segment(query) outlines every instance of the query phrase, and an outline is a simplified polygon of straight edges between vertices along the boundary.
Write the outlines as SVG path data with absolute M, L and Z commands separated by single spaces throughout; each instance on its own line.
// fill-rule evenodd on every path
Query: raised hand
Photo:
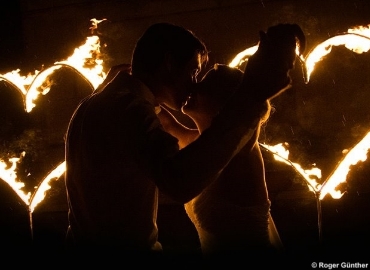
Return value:
M 306 43 L 305 36 L 301 28 L 296 24 L 279 24 L 268 28 L 267 32 L 260 31 L 260 38 L 259 47 L 256 53 L 249 58 L 245 71 L 241 88 L 247 89 L 254 99 L 261 101 L 272 99 L 290 87 L 291 83 L 291 79 L 288 72 L 294 67 L 297 52 L 301 55 L 305 49 Z

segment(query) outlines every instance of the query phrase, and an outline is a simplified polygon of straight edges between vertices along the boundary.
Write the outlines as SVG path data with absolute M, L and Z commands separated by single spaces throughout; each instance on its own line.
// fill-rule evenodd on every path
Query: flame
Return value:
M 11 84 L 17 89 L 24 95 L 26 95 L 29 87 L 36 76 L 39 72 L 38 70 L 35 70 L 34 74 L 29 74 L 25 76 L 20 75 L 20 69 L 17 69 L 12 71 L 5 74 L 0 74 L 0 80 L 2 80 L 6 81 Z
M 46 95 L 50 90 L 51 84 L 48 84 L 48 85 L 44 87 L 44 82 L 47 81 L 48 76 L 52 74 L 55 70 L 59 69 L 62 66 L 53 66 L 40 72 L 35 76 L 25 96 L 26 101 L 25 102 L 25 108 L 26 112 L 31 112 L 31 111 L 36 105 L 34 102 L 40 94 Z
M 31 193 L 30 192 L 26 194 L 26 193 L 21 190 L 25 185 L 23 182 L 17 181 L 16 167 L 16 163 L 19 163 L 22 157 L 24 157 L 25 153 L 26 152 L 22 152 L 21 157 L 17 158 L 10 158 L 9 161 L 12 164 L 9 168 L 8 165 L 5 161 L 0 159 L 0 178 L 4 180 L 17 194 L 26 204 L 29 204 L 30 197 Z
M 6 81 L 12 85 L 24 95 L 26 112 L 30 112 L 36 106 L 35 101 L 41 93 L 43 95 L 47 94 L 51 87 L 51 83 L 44 85 L 48 77 L 58 69 L 64 66 L 74 69 L 77 72 L 91 84 L 94 89 L 104 81 L 106 74 L 103 70 L 103 60 L 99 58 L 100 56 L 100 41 L 98 36 L 91 36 L 86 39 L 84 44 L 74 50 L 74 52 L 68 59 L 53 63 L 54 65 L 41 71 L 36 70 L 33 74 L 29 74 L 26 76 L 22 76 L 19 74 L 20 70 L 18 69 L 4 74 L 0 74 L 0 80 Z
M 319 199 L 321 200 L 329 193 L 333 199 L 339 199 L 345 194 L 335 189 L 339 186 L 338 185 L 345 182 L 351 167 L 359 162 L 364 162 L 367 158 L 367 154 L 370 148 L 370 132 L 368 132 L 366 136 L 355 146 L 354 146 L 338 164 L 338 165 L 330 176 L 321 185 L 318 181 L 322 177 L 320 168 L 304 169 L 300 165 L 289 160 L 289 152 L 286 148 L 286 144 L 280 143 L 274 146 L 270 146 L 265 144 L 260 143 L 261 146 L 274 154 L 275 161 L 276 160 L 292 166 L 303 178 L 308 185 L 309 189 L 319 195 Z
M 248 48 L 241 52 L 237 54 L 234 58 L 229 64 L 230 67 L 237 67 L 241 65 L 243 63 L 249 59 L 247 58 L 254 54 L 257 50 L 258 49 L 258 45 L 255 45 L 255 46 Z
M 103 60 L 99 59 L 100 51 L 100 44 L 98 36 L 92 36 L 87 38 L 84 44 L 74 50 L 74 53 L 66 60 L 55 62 L 55 64 L 39 73 L 34 79 L 26 95 L 26 111 L 29 112 L 36 106 L 34 102 L 40 94 L 46 95 L 50 89 L 51 83 L 46 86 L 43 85 L 47 78 L 58 69 L 64 66 L 72 68 L 90 83 L 94 89 L 101 84 L 106 76 L 106 74 L 103 70 Z
M 99 19 L 94 18 L 90 20 L 92 22 L 92 26 L 89 29 L 91 30 L 91 34 L 93 35 L 95 30 L 97 30 L 98 26 L 98 24 L 108 19 L 97 20 Z
M 370 39 L 370 24 L 366 26 L 357 26 L 353 28 L 348 29 L 348 33 L 352 33 L 362 35 L 366 37 L 369 37 Z
M 309 81 L 311 73 L 314 69 L 316 63 L 322 60 L 324 56 L 325 56 L 331 52 L 333 46 L 344 46 L 348 49 L 358 54 L 366 52 L 370 49 L 370 25 L 365 26 L 359 26 L 352 28 L 348 29 L 346 33 L 332 37 L 323 42 L 318 45 L 305 57 L 304 61 L 306 66 L 307 72 L 307 82 Z
M 25 111 L 29 113 L 36 106 L 35 102 L 40 94 L 45 95 L 49 92 L 52 83 L 48 81 L 48 77 L 63 66 L 73 69 L 89 82 L 94 89 L 104 81 L 106 74 L 103 70 L 103 61 L 100 57 L 100 41 L 98 36 L 89 36 L 83 45 L 75 49 L 73 54 L 65 60 L 55 62 L 53 66 L 46 68 L 41 71 L 35 70 L 35 72 L 26 76 L 22 76 L 19 69 L 4 74 L 0 74 L 0 80 L 3 80 L 10 84 L 16 89 L 22 93 L 25 101 Z M 17 164 L 21 159 L 13 157 L 8 160 L 12 165 L 9 167 L 6 162 L 0 159 L 0 178 L 7 182 L 11 187 L 29 208 L 32 213 L 37 205 L 44 199 L 46 191 L 50 189 L 49 184 L 51 180 L 59 178 L 65 171 L 65 164 L 64 162 L 59 165 L 49 174 L 45 177 L 38 188 L 31 196 L 30 192 L 26 194 L 21 190 L 25 185 L 17 176 L 16 172 Z M 93 26 L 90 28 L 92 32 L 97 29 L 97 25 L 106 19 L 101 20 L 91 19 Z M 22 157 L 26 154 L 23 151 Z
M 74 50 L 73 54 L 65 60 L 55 62 L 54 65 L 41 71 L 36 70 L 26 76 L 22 76 L 19 69 L 4 74 L 0 74 L 0 80 L 3 80 L 12 85 L 23 94 L 25 102 L 25 109 L 28 113 L 36 106 L 35 102 L 40 94 L 45 95 L 50 90 L 51 84 L 45 83 L 48 77 L 58 69 L 64 66 L 71 68 L 77 72 L 91 84 L 94 90 L 102 83 L 107 74 L 103 71 L 103 61 L 100 57 L 100 42 L 98 36 L 93 35 L 87 38 L 84 44 Z M 304 169 L 300 165 L 289 160 L 289 152 L 286 148 L 286 144 L 281 143 L 274 146 L 270 146 L 265 144 L 259 144 L 273 153 L 276 160 L 287 164 L 293 167 L 303 178 L 306 182 L 310 190 L 319 194 L 321 201 L 328 193 L 334 198 L 340 198 L 343 194 L 334 189 L 341 183 L 344 182 L 346 178 L 351 166 L 365 160 L 367 152 L 370 147 L 370 131 L 360 143 L 355 146 L 346 156 L 327 180 L 322 184 L 318 183 L 322 176 L 319 168 Z M 306 76 L 307 84 L 316 63 L 322 60 L 324 56 L 330 53 L 333 46 L 338 46 L 343 45 L 347 48 L 359 54 L 370 50 L 370 25 L 366 26 L 359 26 L 348 30 L 348 33 L 332 37 L 318 45 L 305 57 L 299 56 L 306 68 L 307 72 Z M 65 170 L 65 162 L 61 163 L 49 174 L 44 178 L 37 190 L 33 194 L 22 191 L 24 183 L 17 178 L 16 169 L 17 164 L 26 153 L 22 152 L 21 157 L 16 157 L 10 158 L 7 163 L 0 158 L 0 178 L 9 184 L 17 194 L 29 207 L 31 214 L 35 208 L 45 197 L 46 192 L 50 189 L 50 181 L 54 179 L 59 179 Z M 257 51 L 258 45 L 249 48 L 237 54 L 229 64 L 232 67 L 236 67 L 247 61 L 249 57 Z M 92 25 L 90 28 L 92 35 L 96 29 L 99 23 L 106 20 L 91 19 Z M 10 167 L 7 165 L 11 163 Z
M 337 186 L 341 183 L 345 182 L 351 166 L 356 164 L 361 161 L 364 162 L 367 158 L 367 154 L 370 148 L 370 131 L 359 143 L 348 152 L 344 158 L 333 172 L 329 178 L 325 181 L 321 190 L 320 191 L 320 199 L 322 199 L 329 193 L 332 197 L 336 199 L 341 198 L 343 194 L 339 191 L 335 190 Z
M 289 151 L 285 148 L 286 144 L 281 143 L 274 146 L 270 146 L 265 144 L 260 143 L 261 146 L 274 154 L 274 158 L 278 161 L 283 162 L 293 167 L 303 178 L 306 182 L 310 190 L 318 194 L 321 201 L 328 193 L 337 200 L 344 195 L 336 189 L 339 184 L 345 182 L 351 165 L 355 165 L 360 161 L 366 160 L 366 155 L 369 148 L 370 150 L 370 135 L 368 134 L 363 138 L 361 142 L 354 147 L 339 164 L 328 179 L 322 185 L 317 181 L 321 179 L 321 169 L 317 168 L 307 169 L 303 169 L 300 165 L 289 160 Z M 334 36 L 317 45 L 306 57 L 299 56 L 305 71 L 304 76 L 307 84 L 317 62 L 321 61 L 325 56 L 331 52 L 333 46 L 344 46 L 348 49 L 358 54 L 369 51 L 370 47 L 370 24 L 366 26 L 359 26 L 348 29 L 347 33 Z M 258 45 L 246 49 L 235 56 L 233 60 L 229 64 L 230 67 L 236 67 L 247 61 L 249 57 L 257 51 Z
M 347 49 L 351 50 L 356 53 L 359 54 L 366 52 L 370 49 L 370 38 L 362 35 L 356 34 L 347 33 L 347 34 L 338 35 L 328 39 L 318 45 L 305 57 L 304 61 L 306 66 L 307 74 L 306 82 L 308 82 L 310 78 L 311 73 L 312 73 L 317 62 L 321 61 L 323 58 L 325 56 L 331 52 L 333 46 L 337 46 L 344 45 Z
M 285 149 L 287 144 L 280 143 L 276 145 L 272 146 L 260 143 L 261 146 L 266 149 L 273 153 L 274 155 L 275 160 L 282 162 L 293 167 L 303 178 L 306 182 L 310 190 L 314 192 L 318 192 L 321 188 L 321 184 L 318 183 L 316 179 L 321 179 L 322 175 L 321 173 L 321 169 L 314 167 L 310 169 L 304 169 L 297 163 L 295 163 L 289 160 L 289 150 Z
M 103 70 L 103 60 L 99 58 L 100 54 L 100 41 L 98 36 L 91 36 L 86 38 L 86 42 L 80 47 L 75 49 L 73 55 L 66 60 L 54 63 L 57 65 L 62 64 L 69 66 L 77 71 L 92 84 L 93 88 L 95 89 L 102 83 L 106 76 L 106 74 Z
M 46 193 L 51 187 L 49 184 L 51 180 L 55 179 L 59 179 L 61 176 L 65 171 L 65 162 L 63 162 L 57 166 L 51 173 L 47 175 L 41 183 L 36 192 L 33 194 L 30 205 L 29 207 L 31 212 L 33 212 L 35 208 L 45 197 Z

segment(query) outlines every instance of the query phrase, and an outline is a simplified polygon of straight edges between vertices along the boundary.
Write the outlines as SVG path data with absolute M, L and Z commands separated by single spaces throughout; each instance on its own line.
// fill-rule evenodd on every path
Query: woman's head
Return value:
M 207 72 L 201 81 L 193 86 L 191 91 L 192 93 L 190 97 L 182 108 L 183 113 L 187 114 L 196 124 L 201 132 L 209 126 L 212 120 L 226 103 L 227 99 L 234 93 L 242 81 L 244 73 L 240 69 L 227 66 L 227 65 L 216 64 L 212 69 Z M 266 121 L 269 115 L 269 110 L 261 121 Z
M 199 83 L 193 85 L 191 97 L 187 101 L 185 105 L 183 106 L 182 111 L 190 117 L 197 123 L 210 123 L 212 119 L 219 111 L 225 103 L 228 98 L 233 94 L 241 82 L 243 77 L 243 73 L 240 69 L 231 67 L 224 65 L 216 64 L 212 69 L 208 71 Z
M 144 33 L 138 41 L 134 50 L 131 63 L 133 76 L 141 80 L 149 86 L 159 101 L 164 103 L 174 109 L 180 109 L 188 94 L 185 86 L 194 82 L 203 65 L 208 62 L 208 52 L 204 43 L 189 30 L 179 26 L 168 23 L 157 23 L 149 27 Z

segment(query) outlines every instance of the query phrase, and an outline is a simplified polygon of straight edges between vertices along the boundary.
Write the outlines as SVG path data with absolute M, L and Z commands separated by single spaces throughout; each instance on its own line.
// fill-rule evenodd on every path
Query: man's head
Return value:
M 149 27 L 144 33 L 138 41 L 134 50 L 132 60 L 132 75 L 145 83 L 149 87 L 160 103 L 164 103 L 171 108 L 179 110 L 188 95 L 186 91 L 187 85 L 195 82 L 196 78 L 202 67 L 208 60 L 208 52 L 205 44 L 190 31 L 182 27 L 167 23 L 158 23 Z

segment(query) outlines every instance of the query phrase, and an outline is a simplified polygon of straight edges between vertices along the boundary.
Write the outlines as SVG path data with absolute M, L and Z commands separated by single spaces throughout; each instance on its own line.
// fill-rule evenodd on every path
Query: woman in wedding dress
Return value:
M 248 255 L 273 254 L 277 251 L 282 250 L 282 243 L 270 213 L 270 202 L 266 185 L 264 164 L 258 141 L 261 126 L 268 119 L 270 106 L 268 100 L 265 105 L 269 108 L 253 132 L 253 136 L 243 148 L 220 173 L 218 178 L 214 182 L 204 189 L 202 193 L 185 205 L 185 210 L 193 223 L 198 233 L 201 245 L 201 251 L 207 257 L 217 258 L 221 255 L 239 255 L 244 257 Z M 210 125 L 214 117 L 228 98 L 242 81 L 244 73 L 239 69 L 223 65 L 215 65 L 203 78 L 200 82 L 194 85 L 193 93 L 181 110 L 195 122 L 197 130 L 188 129 L 180 124 L 175 130 L 173 123 L 169 124 L 174 119 L 169 111 L 163 109 L 160 116 L 164 128 L 171 127 L 169 132 L 179 139 L 180 147 L 185 147 L 198 135 L 206 130 Z

